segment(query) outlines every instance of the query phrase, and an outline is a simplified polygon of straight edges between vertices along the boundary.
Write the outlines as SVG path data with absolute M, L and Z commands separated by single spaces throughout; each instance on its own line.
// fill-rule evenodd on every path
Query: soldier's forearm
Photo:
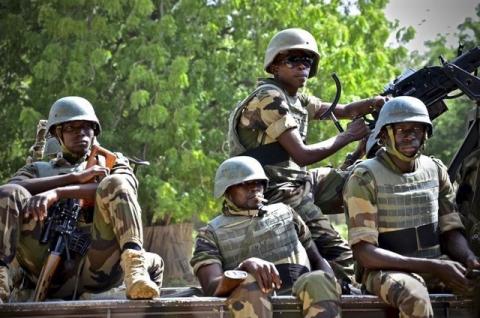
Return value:
M 9 182 L 12 183 L 17 184 L 23 187 L 29 191 L 33 195 L 50 190 L 60 187 L 66 186 L 76 182 L 76 177 L 72 174 L 61 175 L 48 177 L 28 179 L 22 180 L 16 180 Z
M 59 199 L 71 198 L 78 199 L 89 199 L 93 200 L 95 197 L 96 191 L 98 187 L 98 183 L 88 183 L 86 184 L 70 185 L 62 187 L 56 189 Z
M 446 232 L 442 234 L 442 243 L 445 248 L 448 255 L 452 260 L 456 260 L 464 265 L 468 266 L 468 259 L 476 259 L 476 257 L 469 247 L 467 240 L 461 232 L 457 230 L 452 230 Z
M 361 242 L 354 245 L 352 249 L 355 259 L 365 268 L 373 270 L 396 270 L 420 273 L 433 272 L 435 260 L 411 257 L 407 257 L 385 249 L 380 248 L 370 243 L 365 242 Z

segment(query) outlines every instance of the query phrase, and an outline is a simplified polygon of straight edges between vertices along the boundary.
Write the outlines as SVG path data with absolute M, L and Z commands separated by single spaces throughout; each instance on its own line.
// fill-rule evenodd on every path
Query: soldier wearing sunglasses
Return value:
M 326 214 L 343 213 L 341 193 L 346 176 L 344 172 L 330 168 L 322 168 L 307 170 L 306 166 L 323 160 L 350 143 L 362 139 L 370 131 L 362 119 L 355 119 L 348 126 L 345 132 L 314 144 L 306 144 L 309 121 L 320 117 L 330 105 L 313 96 L 305 95 L 301 91 L 308 79 L 316 75 L 320 58 L 316 42 L 310 33 L 302 29 L 293 28 L 281 31 L 272 38 L 265 52 L 264 69 L 274 77 L 259 80 L 257 88 L 246 98 L 236 106 L 229 119 L 229 143 L 231 156 L 246 155 L 254 157 L 262 164 L 270 181 L 264 196 L 272 203 L 282 202 L 291 206 L 299 213 L 310 229 L 315 242 L 322 256 L 328 261 L 341 281 L 345 293 L 349 292 L 348 286 L 353 272 L 353 262 L 352 253 L 348 245 L 333 228 Z M 380 108 L 384 103 L 384 98 L 379 96 L 343 105 L 339 103 L 334 113 L 339 118 L 354 119 Z

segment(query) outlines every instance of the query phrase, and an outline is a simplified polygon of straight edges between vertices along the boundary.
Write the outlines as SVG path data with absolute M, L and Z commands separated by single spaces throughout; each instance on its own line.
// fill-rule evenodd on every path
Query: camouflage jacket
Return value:
M 348 220 L 349 234 L 349 244 L 352 246 L 361 241 L 364 241 L 378 246 L 378 235 L 385 230 L 379 227 L 377 203 L 377 190 L 375 180 L 372 174 L 365 168 L 361 166 L 356 166 L 347 182 L 343 193 Z M 454 188 L 451 183 L 448 176 L 446 167 L 437 159 L 432 159 L 438 168 L 439 176 L 438 211 L 438 220 L 441 233 L 447 231 L 454 229 L 464 229 L 454 201 Z M 401 173 L 382 148 L 373 160 L 378 160 L 389 169 L 397 173 Z
M 258 87 L 269 83 L 267 87 L 258 89 L 256 93 L 246 102 L 239 120 L 236 128 L 241 144 L 247 149 L 255 148 L 259 146 L 276 142 L 279 136 L 286 131 L 294 128 L 298 129 L 303 139 L 306 139 L 308 127 L 308 121 L 313 119 L 316 113 L 320 111 L 322 107 L 321 100 L 313 96 L 302 94 L 298 94 L 295 96 L 289 96 L 282 87 L 281 84 L 273 79 L 259 79 L 258 83 Z M 306 168 L 298 166 L 291 159 L 290 161 L 264 167 L 268 177 L 270 178 L 269 189 L 278 187 L 286 183 L 298 182 L 303 183 L 308 178 Z M 276 90 L 272 85 L 278 87 Z

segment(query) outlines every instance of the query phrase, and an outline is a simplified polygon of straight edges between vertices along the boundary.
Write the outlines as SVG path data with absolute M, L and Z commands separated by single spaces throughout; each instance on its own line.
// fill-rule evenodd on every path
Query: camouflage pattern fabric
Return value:
M 232 317 L 237 318 L 252 318 L 256 317 L 261 318 L 266 318 L 273 317 L 273 310 L 272 305 L 269 299 L 270 294 L 264 294 L 260 289 L 255 279 L 252 275 L 248 274 L 248 277 L 236 288 L 232 291 L 231 295 L 227 298 L 226 305 Z
M 84 259 L 75 256 L 73 269 L 66 270 L 65 265 L 58 269 L 50 288 L 48 297 L 62 298 L 71 297 L 78 283 L 78 295 L 84 291 L 93 292 L 100 292 L 121 284 L 123 279 L 123 275 L 120 265 L 120 247 L 127 242 L 133 242 L 142 246 L 143 238 L 141 223 L 141 211 L 137 199 L 137 182 L 129 167 L 119 163 L 112 169 L 111 174 L 102 180 L 98 186 L 92 223 L 80 223 L 79 228 L 91 235 L 92 243 Z M 8 264 L 16 257 L 19 263 L 25 270 L 31 280 L 36 281 L 46 257 L 48 246 L 39 244 L 38 240 L 41 233 L 41 223 L 31 219 L 23 220 L 23 210 L 27 201 L 31 196 L 29 192 L 21 186 L 13 184 L 8 184 L 0 187 L 0 229 L 2 236 L 0 243 L 0 259 Z M 28 165 L 18 171 L 14 179 L 35 178 L 37 173 L 32 165 Z M 75 281 L 78 274 L 79 280 Z
M 340 303 L 340 299 L 341 289 L 334 277 L 322 271 L 314 271 L 301 275 L 293 285 L 292 292 L 302 303 L 302 313 L 304 318 L 333 318 L 340 317 L 341 312 Z M 227 300 L 227 305 L 230 312 L 233 317 L 273 317 L 272 305 L 269 299 L 272 294 L 265 294 L 261 292 L 254 277 L 249 274 L 246 280 L 234 290 Z
M 389 271 L 373 271 L 368 274 L 365 283 L 366 290 L 380 297 L 383 301 L 392 306 L 399 309 L 399 317 L 420 318 L 433 317 L 433 311 L 429 297 L 429 293 L 427 287 L 423 278 L 419 275 L 412 273 Z
M 480 149 L 478 149 L 465 158 L 463 161 L 456 178 L 458 185 L 456 200 L 466 228 L 466 233 L 471 247 L 475 254 L 480 258 Z
M 341 309 L 340 302 L 341 288 L 334 277 L 322 271 L 314 271 L 303 275 L 293 284 L 292 293 L 297 296 L 302 303 L 302 309 L 303 317 L 310 318 L 337 317 L 341 317 Z
M 400 309 L 400 317 L 432 317 L 433 313 L 428 294 L 428 288 L 437 291 L 443 290 L 439 281 L 433 277 L 422 277 L 416 274 L 393 271 L 369 271 L 362 274 L 362 282 L 368 291 L 378 296 L 391 305 Z M 381 227 L 379 223 L 383 216 L 378 214 L 376 182 L 371 172 L 361 165 L 355 167 L 344 189 L 344 198 L 346 210 L 348 216 L 349 236 L 349 244 L 352 246 L 362 241 L 378 246 L 378 234 L 392 229 Z M 438 211 L 438 216 L 440 232 L 444 232 L 455 229 L 464 229 L 453 200 L 453 187 L 449 180 L 446 167 L 437 159 L 433 160 L 438 169 L 439 174 Z M 369 160 L 377 160 L 396 173 L 401 173 L 387 155 L 384 149 L 377 151 L 377 157 Z M 424 278 L 428 278 L 427 285 Z
M 322 211 L 329 213 L 343 213 L 341 195 L 346 173 L 330 168 L 322 168 L 309 171 L 290 160 L 276 165 L 268 165 L 264 167 L 266 173 L 270 180 L 264 196 L 271 203 L 281 202 L 289 205 L 296 210 L 307 224 L 320 252 L 332 266 L 339 278 L 350 281 L 353 273 L 353 260 L 352 253 L 348 245 L 333 228 L 328 218 Z M 254 148 L 261 144 L 268 144 L 276 141 L 279 136 L 288 129 L 297 128 L 304 139 L 308 129 L 308 121 L 314 118 L 315 114 L 322 109 L 321 101 L 317 97 L 301 94 L 295 97 L 285 97 L 275 89 L 268 88 L 260 91 L 247 104 L 238 124 L 238 135 L 243 145 L 248 149 Z M 274 84 L 281 88 L 279 83 L 272 79 L 261 79 L 257 85 Z

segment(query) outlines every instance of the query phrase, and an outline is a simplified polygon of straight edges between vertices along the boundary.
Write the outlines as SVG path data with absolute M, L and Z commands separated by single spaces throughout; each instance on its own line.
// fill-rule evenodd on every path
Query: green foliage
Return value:
M 340 0 L 274 1 L 232 0 L 143 0 L 21 1 L 2 1 L 0 5 L 0 101 L 0 120 L 4 127 L 0 156 L 0 179 L 4 180 L 23 164 L 27 149 L 33 142 L 37 118 L 47 117 L 49 107 L 57 98 L 68 95 L 80 95 L 92 101 L 104 129 L 99 141 L 107 148 L 149 160 L 152 165 L 139 169 L 140 188 L 139 193 L 146 224 L 165 224 L 187 220 L 195 215 L 204 222 L 219 211 L 219 202 L 212 199 L 213 176 L 218 163 L 227 157 L 225 139 L 228 114 L 237 101 L 245 97 L 254 87 L 257 77 L 265 75 L 262 68 L 263 54 L 270 38 L 279 30 L 289 27 L 301 27 L 310 31 L 318 40 L 322 56 L 319 75 L 309 82 L 307 91 L 328 100 L 334 98 L 335 86 L 329 75 L 336 71 L 343 83 L 342 103 L 374 95 L 397 73 L 394 65 L 406 55 L 404 49 L 385 48 L 386 40 L 394 25 L 386 21 L 383 12 L 387 0 L 358 0 L 358 15 L 348 13 Z M 326 121 L 311 125 L 310 143 L 336 135 L 334 126 Z M 321 164 L 339 164 L 349 149 L 344 149 Z
M 445 100 L 449 109 L 447 113 L 443 114 L 434 121 L 434 134 L 427 144 L 427 153 L 431 154 L 439 158 L 447 165 L 451 160 L 462 143 L 464 137 L 467 130 L 467 120 L 470 111 L 476 107 L 474 102 L 465 97 L 451 100 Z M 428 65 L 440 65 L 439 56 L 443 56 L 446 60 L 451 60 L 455 58 L 457 54 L 457 47 L 447 46 L 445 36 L 438 36 L 437 38 L 427 42 L 428 51 L 422 55 L 416 54 L 412 60 L 417 67 Z M 480 39 L 480 4 L 477 7 L 477 17 L 474 19 L 468 18 L 459 26 L 457 34 L 460 43 L 464 45 L 465 52 L 477 45 Z M 458 91 L 450 93 L 454 96 Z

